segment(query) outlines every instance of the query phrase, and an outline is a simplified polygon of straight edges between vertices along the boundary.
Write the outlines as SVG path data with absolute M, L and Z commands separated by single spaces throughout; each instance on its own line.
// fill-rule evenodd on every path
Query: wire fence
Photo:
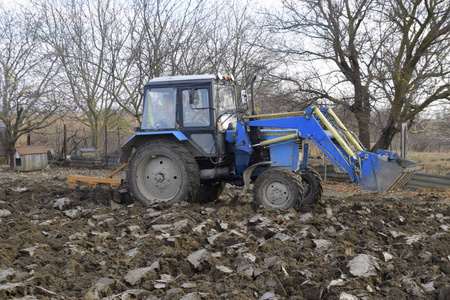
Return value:
M 450 175 L 443 176 L 424 173 L 418 172 L 408 181 L 407 186 L 412 188 L 421 189 L 450 189 Z
M 95 133 L 90 129 L 78 125 L 73 127 L 72 124 L 59 123 L 40 131 L 35 131 L 26 136 L 21 138 L 16 146 L 23 146 L 28 144 L 35 145 L 43 145 L 52 152 L 53 160 L 67 160 L 83 154 L 89 152 L 91 156 L 97 157 L 106 157 L 117 154 L 120 146 L 130 138 L 135 132 L 131 129 L 125 129 L 105 130 L 106 128 L 99 128 Z

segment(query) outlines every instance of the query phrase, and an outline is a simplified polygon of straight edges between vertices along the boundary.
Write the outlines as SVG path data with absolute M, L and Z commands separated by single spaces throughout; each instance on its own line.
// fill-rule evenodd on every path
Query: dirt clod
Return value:
M 449 299 L 450 245 L 450 201 L 448 193 L 434 190 L 431 197 L 427 192 L 402 191 L 376 194 L 360 192 L 356 186 L 337 183 L 326 184 L 322 202 L 315 206 L 304 206 L 300 210 L 274 211 L 253 205 L 251 193 L 243 194 L 241 189 L 228 186 L 219 200 L 208 204 L 180 203 L 171 207 L 157 205 L 147 208 L 129 201 L 125 191 L 113 191 L 106 188 L 68 189 L 65 179 L 68 174 L 103 176 L 102 172 L 59 169 L 49 169 L 41 172 L 19 173 L 0 170 L 0 299 L 264 299 Z

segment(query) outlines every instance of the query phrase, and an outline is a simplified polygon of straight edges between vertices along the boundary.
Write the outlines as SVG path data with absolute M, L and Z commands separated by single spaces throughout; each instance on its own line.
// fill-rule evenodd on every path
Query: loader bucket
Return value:
M 361 180 L 360 178 L 361 189 L 365 191 L 378 192 L 386 191 L 403 187 L 414 174 L 422 168 L 422 165 L 417 164 L 405 159 L 399 158 L 397 154 L 393 152 L 384 150 L 378 150 L 377 154 L 363 151 L 357 154 L 362 158 L 361 167 Z

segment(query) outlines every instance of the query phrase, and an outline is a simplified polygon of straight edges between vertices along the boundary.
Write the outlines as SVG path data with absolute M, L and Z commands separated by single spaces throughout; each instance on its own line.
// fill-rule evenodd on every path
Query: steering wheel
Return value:
M 170 127 L 168 125 L 168 123 L 166 119 L 163 119 L 159 121 L 155 124 L 155 127 L 160 128 L 166 128 Z
M 201 126 L 207 126 L 207 125 L 209 122 L 205 116 L 203 114 L 199 113 L 200 114 L 195 115 L 193 119 L 192 118 L 192 123 L 201 124 L 203 125 Z

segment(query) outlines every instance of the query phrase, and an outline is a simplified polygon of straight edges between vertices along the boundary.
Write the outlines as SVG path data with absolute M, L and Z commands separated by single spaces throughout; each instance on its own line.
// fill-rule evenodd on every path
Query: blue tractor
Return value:
M 418 170 L 419 166 L 409 161 L 401 159 L 393 152 L 382 150 L 372 153 L 364 150 L 358 141 L 329 108 L 312 107 L 300 112 L 255 115 L 253 92 L 251 100 L 251 113 L 248 113 L 247 98 L 244 90 L 238 95 L 237 86 L 231 77 L 211 75 L 193 75 L 155 78 L 145 84 L 142 125 L 130 139 L 122 145 L 120 159 L 123 164 L 129 162 L 126 179 L 129 190 L 134 198 L 145 206 L 160 202 L 169 204 L 181 201 L 209 202 L 217 198 L 227 183 L 248 188 L 253 182 L 253 192 L 256 203 L 274 209 L 298 208 L 302 203 L 313 204 L 320 200 L 322 193 L 322 181 L 318 173 L 307 166 L 308 150 L 307 140 L 314 142 L 342 172 L 347 173 L 352 181 L 360 184 L 364 191 L 384 191 L 403 186 L 412 175 Z

